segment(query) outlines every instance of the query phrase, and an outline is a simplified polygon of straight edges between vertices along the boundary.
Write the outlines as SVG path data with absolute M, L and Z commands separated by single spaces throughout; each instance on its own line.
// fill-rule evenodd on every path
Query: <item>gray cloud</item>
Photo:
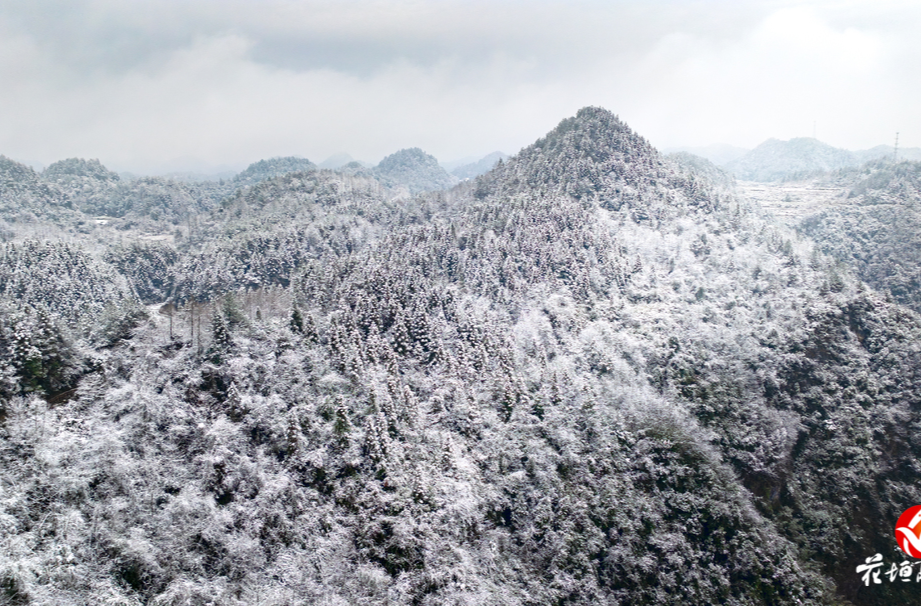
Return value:
M 696 28 L 708 27 L 715 6 L 719 7 L 721 27 L 739 28 L 740 15 L 753 22 L 751 8 L 740 11 L 731 3 L 697 5 L 686 2 L 499 2 L 442 0 L 437 2 L 295 2 L 269 1 L 125 2 L 34 0 L 9 7 L 5 15 L 23 32 L 39 40 L 61 62 L 87 75 L 100 71 L 118 73 L 155 64 L 173 51 L 187 46 L 197 37 L 240 35 L 253 41 L 252 58 L 264 64 L 296 70 L 333 69 L 366 76 L 399 60 L 428 66 L 450 57 L 477 64 L 487 63 L 495 52 L 539 62 L 542 68 L 572 69 L 574 61 L 590 61 L 599 54 L 636 51 L 663 31 L 696 21 Z
M 851 148 L 888 142 L 897 129 L 908 144 L 921 145 L 921 123 L 911 102 L 921 91 L 913 67 L 921 57 L 913 42 L 921 10 L 906 2 L 787 2 L 659 1 L 584 2 L 358 1 L 346 2 L 244 1 L 137 1 L 5 2 L 0 11 L 0 113 L 0 153 L 45 163 L 70 155 L 97 157 L 116 168 L 140 171 L 177 168 L 185 163 L 241 165 L 264 156 L 295 154 L 318 160 L 342 150 L 371 162 L 401 147 L 420 146 L 444 160 L 501 149 L 514 153 L 580 107 L 591 104 L 609 107 L 659 146 L 719 143 L 752 146 L 766 138 L 809 135 L 816 120 L 820 139 Z

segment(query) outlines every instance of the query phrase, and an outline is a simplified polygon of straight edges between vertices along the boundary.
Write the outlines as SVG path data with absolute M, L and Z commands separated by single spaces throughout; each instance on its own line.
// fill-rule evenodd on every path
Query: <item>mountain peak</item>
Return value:
M 77 177 L 84 177 L 101 181 L 119 181 L 120 177 L 115 173 L 109 170 L 97 159 L 70 158 L 58 161 L 49 166 L 43 171 L 42 176 L 47 180 L 65 180 Z
M 38 181 L 38 176 L 33 169 L 28 166 L 15 161 L 0 154 L 0 186 L 6 188 L 21 187 L 26 184 L 33 185 Z
M 647 141 L 635 133 L 614 113 L 599 107 L 586 107 L 579 110 L 575 116 L 564 120 L 544 137 L 538 140 L 532 147 L 541 150 L 545 155 L 561 150 L 574 151 L 589 157 L 596 162 L 605 162 L 611 155 L 622 154 L 634 157 L 642 155 L 656 155 L 655 150 Z
M 859 164 L 859 160 L 853 152 L 837 148 L 811 137 L 801 137 L 784 141 L 776 139 L 768 139 L 740 158 L 727 164 L 726 168 L 742 180 L 761 181 L 777 181 L 798 175 L 833 170 Z
M 455 183 L 456 179 L 447 173 L 435 157 L 417 147 L 400 150 L 384 158 L 373 171 L 380 181 L 389 187 L 400 186 L 406 187 L 411 194 L 448 188 Z
M 277 157 L 252 163 L 234 178 L 234 182 L 241 182 L 247 184 L 252 184 L 293 172 L 316 170 L 316 165 L 305 158 L 290 156 L 288 157 Z
M 402 167 L 409 164 L 431 167 L 439 166 L 436 158 L 417 147 L 402 149 L 387 156 L 378 164 L 377 169 L 384 171 L 388 171 L 397 170 Z
M 329 157 L 318 165 L 318 168 L 325 169 L 335 170 L 356 161 L 348 153 L 340 152 Z
M 589 197 L 611 198 L 619 197 L 625 185 L 634 188 L 646 188 L 659 179 L 668 178 L 668 171 L 655 148 L 631 129 L 611 111 L 597 107 L 585 107 L 574 116 L 563 120 L 550 132 L 480 179 L 477 190 L 478 198 L 500 192 L 511 194 L 523 188 L 565 194 L 578 198 Z

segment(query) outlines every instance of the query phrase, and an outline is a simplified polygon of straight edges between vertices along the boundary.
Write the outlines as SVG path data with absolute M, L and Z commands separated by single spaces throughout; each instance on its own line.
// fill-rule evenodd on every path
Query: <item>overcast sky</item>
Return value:
M 241 167 L 264 156 L 299 155 L 318 162 L 339 151 L 372 163 L 401 148 L 419 146 L 444 162 L 499 150 L 514 154 L 585 105 L 600 105 L 613 111 L 659 148 L 725 143 L 750 148 L 770 137 L 813 136 L 836 146 L 857 150 L 891 142 L 899 130 L 901 146 L 921 146 L 921 1 L 821 2 L 684 0 L 561 1 L 233 0 L 98 0 L 0 0 L 0 153 L 21 161 L 46 164 L 66 157 L 98 158 L 111 168 L 142 173 Z

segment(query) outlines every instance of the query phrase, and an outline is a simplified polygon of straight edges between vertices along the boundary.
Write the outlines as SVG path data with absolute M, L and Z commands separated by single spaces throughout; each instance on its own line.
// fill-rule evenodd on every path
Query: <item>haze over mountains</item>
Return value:
M 718 166 L 723 166 L 742 157 L 751 150 L 726 144 L 711 144 L 713 145 L 698 147 L 684 147 L 670 148 L 663 150 L 666 153 L 690 153 L 705 158 Z
M 162 212 L 176 220 L 180 213 L 196 213 L 210 208 L 215 199 L 229 194 L 239 188 L 287 174 L 324 168 L 304 158 L 294 157 L 278 157 L 255 162 L 239 173 L 226 174 L 220 181 L 207 176 L 185 173 L 156 177 L 121 176 L 107 169 L 97 160 L 71 159 L 55 162 L 39 173 L 25 165 L 0 156 L 0 167 L 8 192 L 24 188 L 34 188 L 39 200 L 34 206 L 19 200 L 43 217 L 62 204 L 68 209 L 76 207 L 87 213 L 121 218 L 139 208 L 137 199 L 127 203 L 126 197 L 144 198 L 149 196 L 140 192 L 152 189 L 158 191 L 154 196 L 160 212 L 145 206 L 141 214 L 146 221 Z M 324 161 L 325 166 L 334 166 L 345 174 L 365 176 L 379 181 L 387 188 L 402 188 L 409 194 L 448 188 L 460 180 L 486 172 L 501 158 L 508 157 L 498 152 L 489 155 L 477 162 L 457 169 L 463 177 L 453 176 L 445 171 L 434 158 L 416 147 L 391 154 L 375 167 L 368 167 L 351 159 L 347 154 L 340 154 Z M 57 200 L 46 204 L 39 202 L 50 197 Z M 205 197 L 211 200 L 203 204 Z
M 866 150 L 852 151 L 833 147 L 816 139 L 803 137 L 785 141 L 770 139 L 751 150 L 724 144 L 717 144 L 701 147 L 670 148 L 664 151 L 671 153 L 690 153 L 708 160 L 740 180 L 762 182 L 775 182 L 797 179 L 839 169 L 857 167 L 869 161 L 895 157 L 896 150 L 891 146 L 881 145 Z M 417 148 L 413 148 L 423 154 L 397 161 L 394 153 L 384 159 L 376 167 L 357 161 L 345 152 L 335 154 L 317 165 L 303 158 L 292 157 L 261 160 L 245 170 L 259 172 L 260 177 L 251 177 L 228 171 L 211 174 L 188 172 L 175 172 L 164 174 L 162 178 L 190 182 L 216 181 L 230 179 L 260 179 L 311 168 L 317 168 L 352 172 L 364 170 L 375 172 L 381 178 L 396 184 L 393 163 L 408 162 L 414 166 L 403 168 L 405 183 L 411 193 L 449 187 L 455 182 L 437 169 L 438 164 L 446 174 L 461 180 L 474 178 L 490 170 L 498 161 L 507 159 L 508 155 L 501 152 L 494 152 L 472 162 L 455 162 L 443 164 Z M 899 148 L 898 159 L 921 161 L 921 148 Z M 276 166 L 271 170 L 265 167 L 267 162 L 274 162 Z M 411 175 L 417 168 L 427 175 Z M 410 187 L 410 182 L 417 178 L 421 180 Z M 401 150 L 401 153 L 416 153 L 411 150 Z M 139 178 L 135 175 L 124 175 L 129 178 Z
M 895 150 L 892 146 L 881 145 L 868 150 L 853 152 L 836 148 L 811 138 L 798 138 L 787 141 L 768 140 L 738 159 L 724 164 L 725 168 L 741 179 L 755 181 L 776 181 L 805 176 L 810 174 L 857 166 L 869 161 L 884 158 L 893 158 Z M 899 150 L 899 157 L 904 160 L 921 160 L 921 149 L 913 148 Z
M 905 276 L 918 269 L 911 256 L 889 256 L 882 224 L 889 205 L 917 213 L 919 163 L 878 163 L 823 176 L 853 194 L 848 212 L 818 218 L 799 232 L 780 224 L 737 190 L 727 172 L 691 153 L 664 156 L 607 109 L 584 108 L 517 154 L 464 182 L 419 148 L 397 151 L 372 169 L 353 161 L 328 171 L 296 157 L 261 160 L 225 182 L 185 183 L 160 178 L 122 179 L 94 160 L 62 160 L 40 173 L 0 156 L 0 540 L 0 599 L 15 603 L 546 605 L 550 604 L 919 604 L 913 582 L 864 586 L 855 568 L 877 552 L 894 562 L 893 520 L 920 500 L 921 322 Z M 841 233 L 867 244 L 852 261 L 830 246 Z
M 489 171 L 501 160 L 506 160 L 509 156 L 501 152 L 494 152 L 475 162 L 464 164 L 451 170 L 451 174 L 461 179 L 469 179 L 474 178 Z
M 836 148 L 813 138 L 804 137 L 785 141 L 770 139 L 751 150 L 725 145 L 713 145 L 705 147 L 695 147 L 675 148 L 668 151 L 689 152 L 707 159 L 742 180 L 766 182 L 773 182 L 800 178 L 828 171 L 859 166 L 872 160 L 896 157 L 894 146 L 880 145 L 867 150 L 853 151 Z M 900 160 L 921 160 L 921 148 L 900 148 L 897 155 Z
M 288 173 L 317 168 L 321 169 L 353 171 L 367 169 L 384 179 L 407 186 L 414 192 L 443 188 L 454 184 L 447 171 L 435 158 L 416 148 L 395 153 L 382 160 L 376 167 L 357 161 L 346 153 L 337 153 L 318 164 L 301 157 L 277 157 L 254 162 L 241 172 L 225 171 L 217 173 L 205 173 L 182 171 L 165 173 L 154 178 L 193 183 L 234 179 L 239 184 L 249 184 Z M 460 180 L 473 178 L 490 170 L 499 160 L 509 158 L 505 153 L 493 152 L 473 162 L 463 162 L 451 167 L 450 174 Z M 126 180 L 145 178 L 134 174 L 123 174 Z M 405 164 L 401 170 L 394 167 L 399 163 Z M 414 175 L 417 169 L 427 174 Z M 422 180 L 417 184 L 412 181 L 417 178 Z M 119 175 L 105 169 L 113 175 Z M 73 159 L 80 162 L 86 161 Z

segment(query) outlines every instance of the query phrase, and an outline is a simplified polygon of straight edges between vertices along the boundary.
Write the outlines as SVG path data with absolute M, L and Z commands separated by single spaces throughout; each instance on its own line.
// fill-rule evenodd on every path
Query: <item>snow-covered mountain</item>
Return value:
M 316 165 L 305 158 L 293 157 L 278 157 L 265 160 L 261 160 L 252 164 L 243 171 L 234 177 L 234 181 L 241 185 L 251 185 L 261 181 L 293 172 L 316 170 Z
M 921 208 L 921 162 L 870 162 L 859 169 L 842 170 L 826 177 L 828 181 L 847 188 L 847 196 L 843 203 L 803 219 L 799 227 L 802 232 L 815 240 L 822 250 L 852 267 L 859 278 L 882 292 L 888 292 L 896 301 L 921 313 Z
M 411 148 L 401 150 L 384 158 L 373 170 L 372 174 L 388 187 L 404 187 L 411 195 L 427 191 L 445 189 L 456 183 L 457 179 L 448 174 L 439 164 L 437 159 L 418 148 Z
M 233 189 L 214 203 L 205 190 L 185 189 L 198 210 L 188 236 L 169 242 L 72 234 L 66 242 L 40 242 L 9 215 L 10 240 L 0 251 L 0 534 L 0 586 L 11 603 L 538 604 L 835 604 L 919 603 L 912 583 L 886 583 L 865 592 L 855 568 L 878 552 L 893 562 L 893 520 L 921 499 L 915 426 L 921 421 L 921 317 L 868 288 L 841 264 L 734 192 L 732 179 L 702 159 L 663 156 L 616 116 L 601 108 L 586 108 L 486 174 L 444 191 L 446 172 L 421 150 L 400 151 L 373 170 L 288 172 Z M 3 173 L 4 201 L 64 191 L 11 163 Z M 411 196 L 393 195 L 396 187 L 438 190 Z
M 787 141 L 769 139 L 741 157 L 721 164 L 729 171 L 741 180 L 769 182 L 800 178 L 819 173 L 850 167 L 856 167 L 868 161 L 894 157 L 894 147 L 881 145 L 868 150 L 852 151 L 837 148 L 812 138 L 795 138 Z M 915 148 L 899 149 L 899 158 L 903 160 L 921 160 L 921 149 Z

